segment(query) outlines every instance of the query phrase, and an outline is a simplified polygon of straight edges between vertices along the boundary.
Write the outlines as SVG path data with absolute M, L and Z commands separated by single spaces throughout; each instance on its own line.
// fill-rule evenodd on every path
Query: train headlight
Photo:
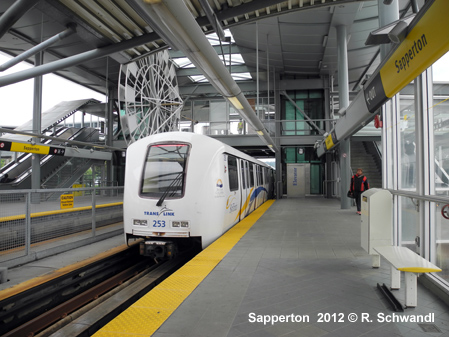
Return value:
M 172 227 L 177 228 L 189 228 L 189 221 L 172 221 Z

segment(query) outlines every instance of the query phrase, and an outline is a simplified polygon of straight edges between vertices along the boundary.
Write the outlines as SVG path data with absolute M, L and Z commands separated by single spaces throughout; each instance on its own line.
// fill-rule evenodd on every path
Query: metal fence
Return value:
M 0 191 L 0 265 L 10 267 L 40 258 L 62 252 L 103 239 L 123 233 L 123 187 L 102 187 L 100 188 L 86 188 L 23 190 Z

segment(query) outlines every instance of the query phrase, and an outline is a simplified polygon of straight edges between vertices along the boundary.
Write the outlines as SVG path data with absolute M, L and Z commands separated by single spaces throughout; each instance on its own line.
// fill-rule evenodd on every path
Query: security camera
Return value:
M 408 26 L 404 21 L 399 21 L 396 25 L 388 34 L 390 41 L 396 44 L 398 44 L 402 42 L 405 38 L 407 34 L 407 30 Z

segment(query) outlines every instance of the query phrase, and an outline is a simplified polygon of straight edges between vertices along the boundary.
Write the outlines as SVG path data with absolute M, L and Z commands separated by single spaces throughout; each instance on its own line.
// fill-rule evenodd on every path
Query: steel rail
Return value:
M 142 265 L 136 266 L 129 262 L 134 260 L 136 264 L 142 261 L 146 263 L 152 261 L 146 260 L 139 256 L 138 244 L 125 250 L 77 269 L 68 271 L 55 278 L 50 277 L 47 281 L 37 284 L 18 293 L 8 292 L 0 301 L 0 336 L 27 336 L 43 328 L 45 324 L 35 322 L 36 317 L 43 315 L 38 321 L 45 321 L 47 326 L 53 319 L 46 313 L 64 315 L 69 311 L 67 307 L 58 307 L 66 302 L 76 298 L 71 305 L 78 304 L 86 300 L 83 294 L 93 287 L 98 293 L 98 287 L 106 289 L 111 286 L 108 282 L 112 279 L 112 283 L 123 282 L 124 278 L 132 277 L 140 269 L 144 269 Z M 117 274 L 120 279 L 116 280 Z M 100 286 L 103 282 L 107 283 Z

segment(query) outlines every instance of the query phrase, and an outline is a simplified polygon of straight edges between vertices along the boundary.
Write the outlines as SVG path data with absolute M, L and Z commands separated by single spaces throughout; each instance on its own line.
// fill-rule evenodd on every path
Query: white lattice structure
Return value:
M 123 135 L 128 145 L 137 140 L 153 134 L 164 132 L 177 130 L 177 127 L 183 105 L 179 92 L 175 70 L 175 67 L 169 58 L 168 52 L 164 51 L 152 55 L 132 63 L 121 66 L 121 70 L 120 77 L 125 76 L 124 81 L 120 78 L 120 88 L 119 97 L 122 110 L 120 116 Z

